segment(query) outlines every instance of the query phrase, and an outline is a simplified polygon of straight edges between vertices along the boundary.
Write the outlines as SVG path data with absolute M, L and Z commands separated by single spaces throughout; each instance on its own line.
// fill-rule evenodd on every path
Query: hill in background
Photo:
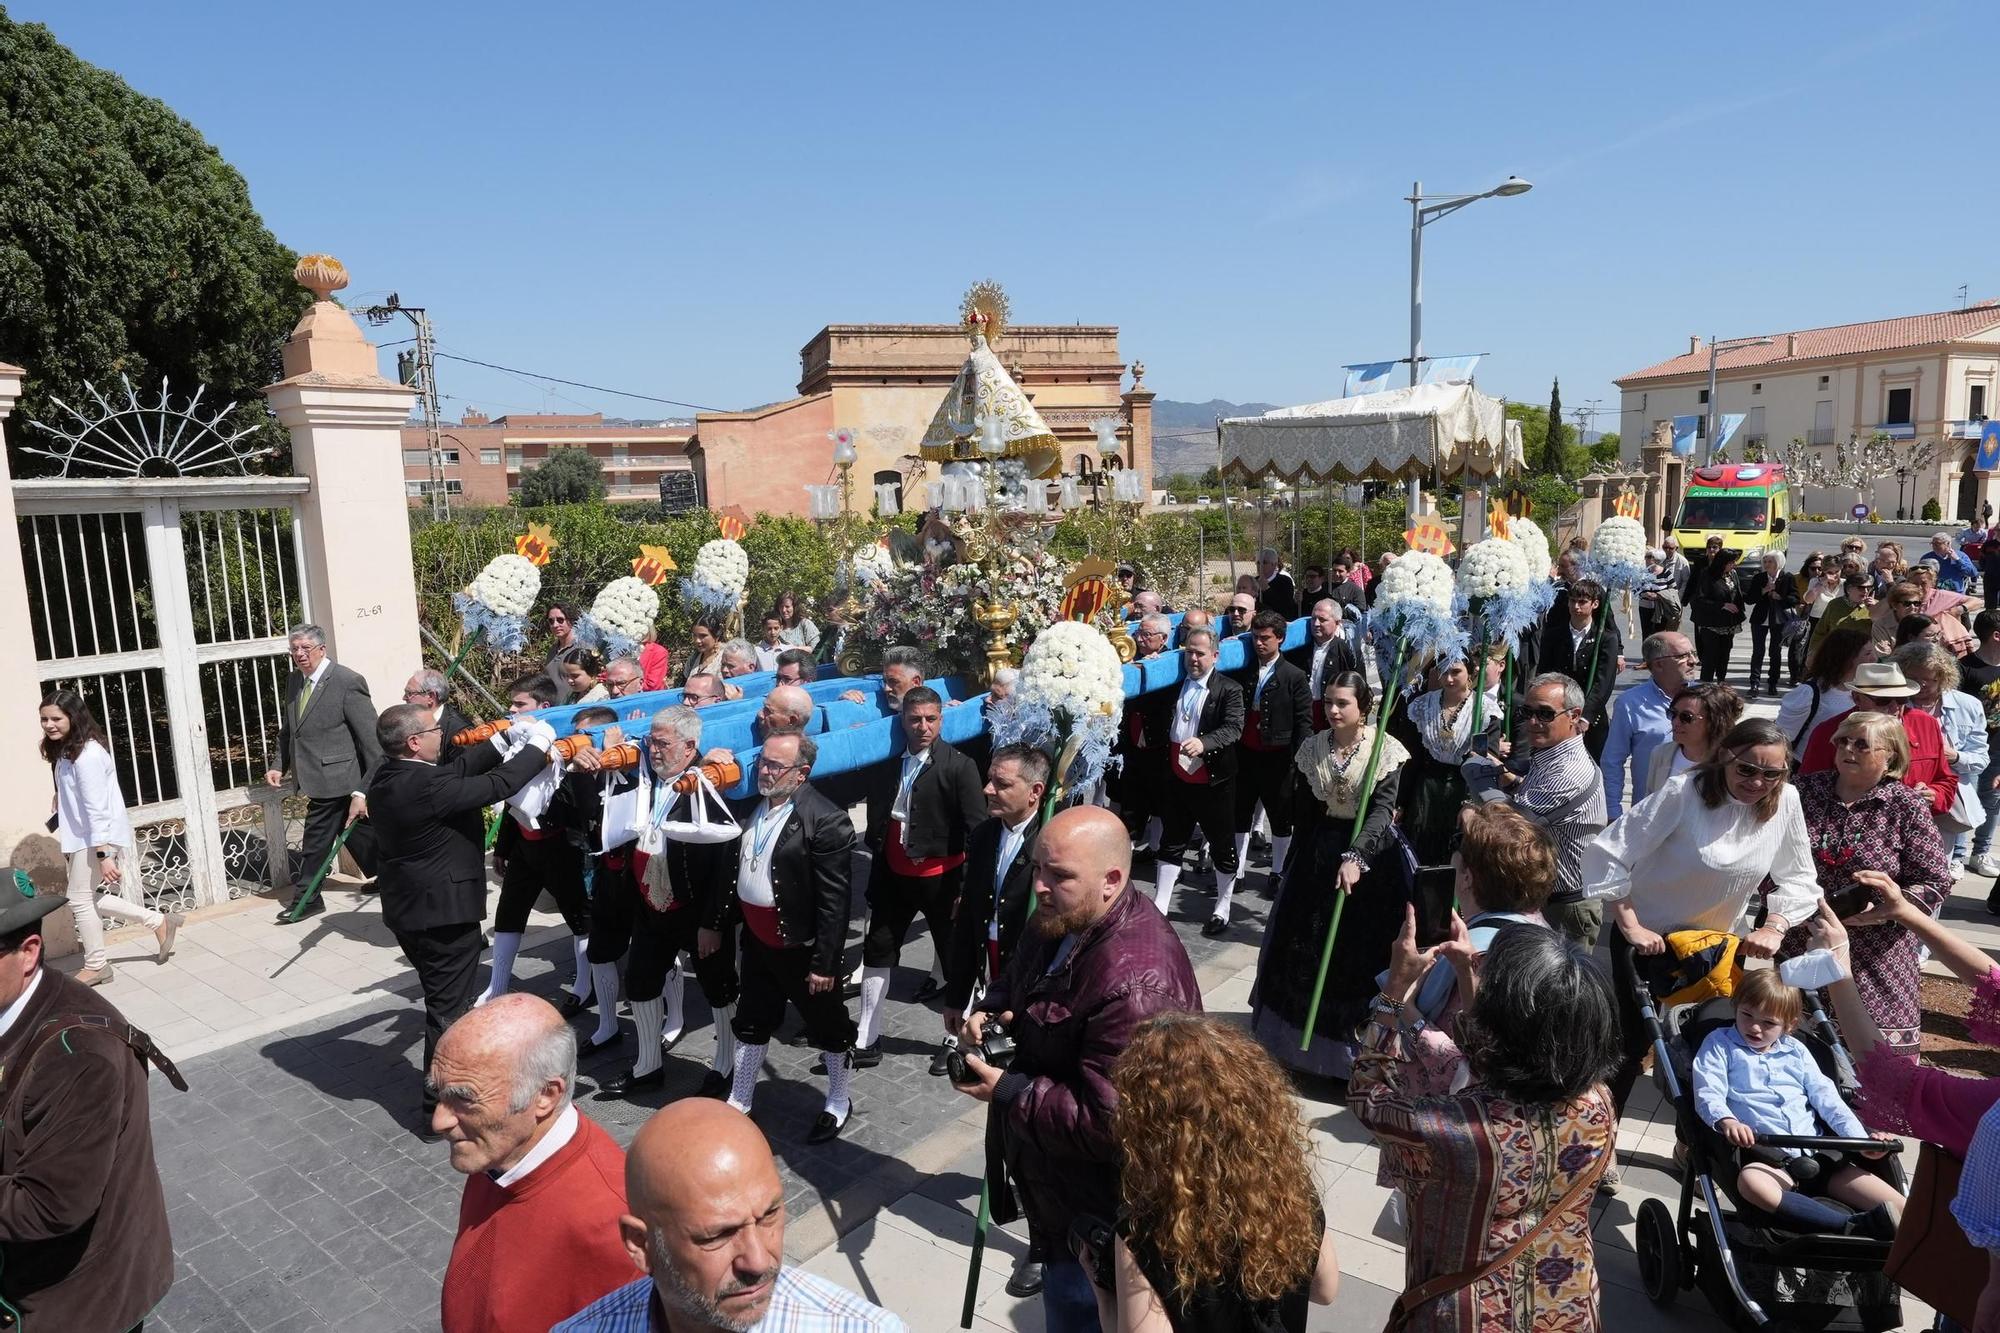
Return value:
M 1198 476 L 1217 463 L 1216 423 L 1218 418 L 1261 414 L 1276 405 L 1256 402 L 1240 403 L 1218 400 L 1196 403 L 1156 398 L 1153 407 L 1154 473 L 1156 484 L 1167 477 L 1179 474 Z

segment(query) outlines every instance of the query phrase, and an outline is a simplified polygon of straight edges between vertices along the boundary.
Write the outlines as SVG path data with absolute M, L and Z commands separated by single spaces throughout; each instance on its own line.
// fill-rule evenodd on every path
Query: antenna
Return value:
M 1956 290 L 1959 300 L 1959 308 L 1962 310 L 1966 308 L 1968 297 L 1968 292 L 1969 284 L 1960 284 Z

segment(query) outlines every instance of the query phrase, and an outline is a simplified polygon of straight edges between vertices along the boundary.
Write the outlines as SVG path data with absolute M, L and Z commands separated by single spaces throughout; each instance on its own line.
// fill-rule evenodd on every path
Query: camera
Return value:
M 984 1024 L 981 1042 L 969 1045 L 963 1042 L 947 1054 L 948 1079 L 955 1084 L 969 1084 L 977 1081 L 967 1066 L 967 1056 L 976 1056 L 989 1065 L 1004 1070 L 1015 1054 L 1016 1044 L 1003 1025 L 996 1019 L 990 1019 Z
M 1070 1250 L 1098 1290 L 1109 1293 L 1115 1290 L 1114 1249 L 1117 1234 L 1112 1224 L 1100 1216 L 1085 1213 L 1077 1215 L 1072 1221 L 1068 1237 Z

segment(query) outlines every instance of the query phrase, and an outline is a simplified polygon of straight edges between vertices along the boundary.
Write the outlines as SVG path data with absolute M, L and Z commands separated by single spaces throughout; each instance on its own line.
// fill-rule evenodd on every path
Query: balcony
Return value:
M 1975 441 L 1982 438 L 1987 422 L 1985 418 L 1946 421 L 1941 431 L 1945 439 Z
M 1806 441 L 1809 445 L 1818 446 L 1830 446 L 1836 443 L 1836 433 L 1832 427 L 1823 428 L 1815 427 L 1806 433 Z
M 1907 422 L 1882 423 L 1873 427 L 1870 433 L 1886 435 L 1894 439 L 1914 439 L 1916 434 L 1914 423 Z

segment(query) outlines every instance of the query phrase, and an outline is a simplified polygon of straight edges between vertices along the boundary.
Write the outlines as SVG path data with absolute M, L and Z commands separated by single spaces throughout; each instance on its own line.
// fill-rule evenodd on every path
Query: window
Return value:
M 420 481 L 406 481 L 406 495 L 410 497 L 422 497 L 427 491 L 428 483 Z
M 446 495 L 463 495 L 463 483 L 458 479 L 447 479 L 444 484 Z
M 1828 375 L 1822 375 L 1818 377 L 1818 388 L 1825 389 L 1829 387 L 1831 377 Z
M 479 451 L 481 464 L 489 466 L 499 465 L 501 461 L 501 450 L 496 448 L 483 448 Z
M 405 449 L 402 454 L 405 466 L 427 467 L 430 461 L 428 449 Z M 440 451 L 444 466 L 457 466 L 460 462 L 459 450 L 447 448 Z
M 1708 404 L 1710 395 L 1708 390 L 1704 389 L 1698 391 L 1698 403 L 1704 405 Z
M 522 466 L 523 458 L 521 448 L 508 448 L 505 452 L 507 468 L 518 469 Z
M 1761 382 L 1753 382 L 1752 393 L 1754 395 L 1761 395 L 1762 386 Z
M 1983 384 L 1969 385 L 1968 398 L 1968 417 L 1975 420 L 1984 420 L 1986 416 L 1986 394 L 1987 386 Z
M 1883 424 L 1894 425 L 1906 425 L 1912 423 L 1912 403 L 1914 390 L 1909 387 L 1889 389 L 1886 400 L 1887 404 Z

